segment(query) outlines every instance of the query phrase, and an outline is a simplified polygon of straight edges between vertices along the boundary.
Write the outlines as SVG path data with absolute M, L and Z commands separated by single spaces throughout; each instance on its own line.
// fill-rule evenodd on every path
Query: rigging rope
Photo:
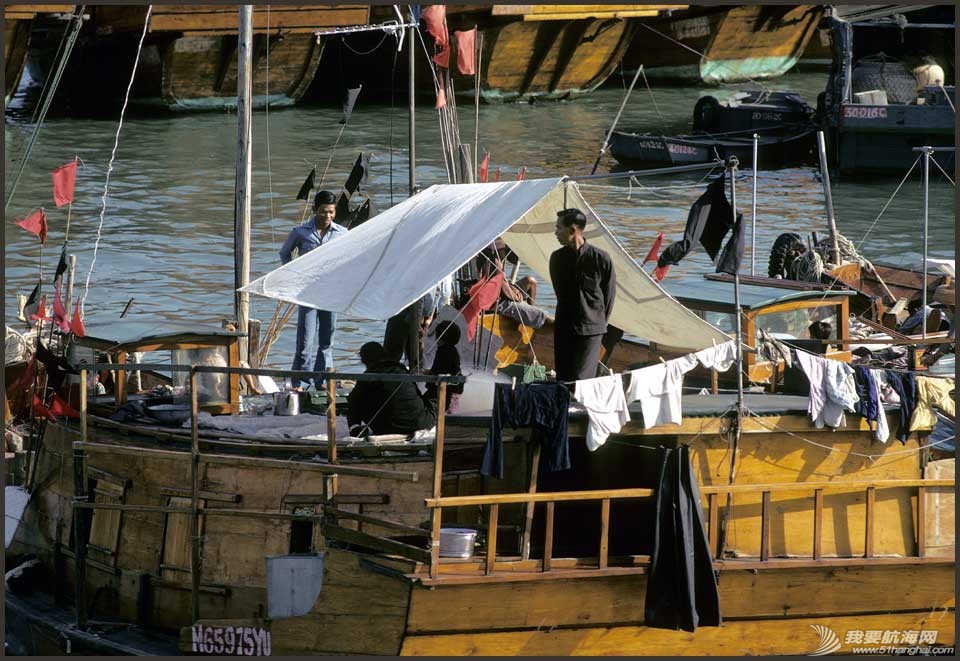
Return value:
M 120 115 L 113 148 L 105 177 L 104 190 L 101 200 L 101 208 L 99 216 L 99 222 L 92 260 L 85 281 L 84 293 L 80 301 L 80 309 L 82 315 L 89 290 L 90 280 L 95 266 L 103 228 L 106 209 L 106 203 L 110 177 L 118 148 L 120 133 L 122 129 L 124 117 L 146 35 L 148 31 L 153 5 L 151 4 L 147 8 L 144 24 L 131 74 Z

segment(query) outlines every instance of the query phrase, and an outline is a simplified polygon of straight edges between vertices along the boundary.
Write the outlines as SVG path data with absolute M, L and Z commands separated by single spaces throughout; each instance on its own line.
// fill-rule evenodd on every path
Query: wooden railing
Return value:
M 426 507 L 433 509 L 434 528 L 431 542 L 429 571 L 431 578 L 438 578 L 440 562 L 439 550 L 440 522 L 443 508 L 479 506 L 488 506 L 486 550 L 484 572 L 487 576 L 493 573 L 496 560 L 497 530 L 500 504 L 522 504 L 546 503 L 543 572 L 551 571 L 554 524 L 554 508 L 556 502 L 579 502 L 599 500 L 601 504 L 600 537 L 598 541 L 598 569 L 607 569 L 609 557 L 609 529 L 611 501 L 654 497 L 655 492 L 652 488 L 623 489 L 542 493 L 527 493 L 425 498 Z

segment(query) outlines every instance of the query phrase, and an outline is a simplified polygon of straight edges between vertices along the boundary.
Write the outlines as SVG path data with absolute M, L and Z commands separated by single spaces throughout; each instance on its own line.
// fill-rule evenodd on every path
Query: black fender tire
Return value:
M 720 103 L 714 96 L 703 96 L 696 103 L 693 112 L 693 130 L 710 132 L 714 131 L 718 122 L 721 109 Z
M 768 277 L 786 277 L 786 272 L 788 257 L 791 252 L 796 252 L 798 248 L 806 248 L 800 235 L 793 233 L 783 233 L 777 237 L 771 249 L 768 266 Z

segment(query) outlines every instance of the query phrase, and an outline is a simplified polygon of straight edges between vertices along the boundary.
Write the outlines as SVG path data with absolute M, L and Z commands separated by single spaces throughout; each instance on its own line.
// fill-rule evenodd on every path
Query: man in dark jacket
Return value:
M 550 261 L 550 276 L 557 299 L 554 342 L 555 366 L 558 381 L 573 381 L 596 377 L 602 337 L 607 330 L 607 323 L 614 303 L 616 288 L 616 277 L 610 256 L 606 252 L 587 243 L 583 233 L 587 219 L 580 209 L 570 208 L 558 212 L 555 235 L 562 247 L 551 254 Z
M 361 436 L 387 434 L 408 434 L 423 429 L 430 429 L 436 425 L 436 409 L 420 395 L 416 382 L 405 382 L 358 381 L 347 398 L 348 408 L 347 418 L 351 436 Z M 408 370 L 399 362 L 387 358 L 382 345 L 376 342 L 368 342 L 360 348 L 360 358 L 366 369 L 365 373 L 386 374 L 409 374 Z

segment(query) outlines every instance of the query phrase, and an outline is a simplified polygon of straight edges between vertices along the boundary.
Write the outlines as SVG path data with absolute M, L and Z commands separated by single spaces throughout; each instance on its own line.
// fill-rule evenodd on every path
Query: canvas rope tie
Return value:
M 82 315 L 89 290 L 90 280 L 96 263 L 105 217 L 110 177 L 115 160 L 124 118 L 143 46 L 144 41 L 147 34 L 153 6 L 151 3 L 147 8 L 143 29 L 125 95 L 115 136 L 114 144 L 106 173 L 99 217 L 99 221 L 92 259 L 85 281 L 84 293 L 80 301 L 80 309 Z

